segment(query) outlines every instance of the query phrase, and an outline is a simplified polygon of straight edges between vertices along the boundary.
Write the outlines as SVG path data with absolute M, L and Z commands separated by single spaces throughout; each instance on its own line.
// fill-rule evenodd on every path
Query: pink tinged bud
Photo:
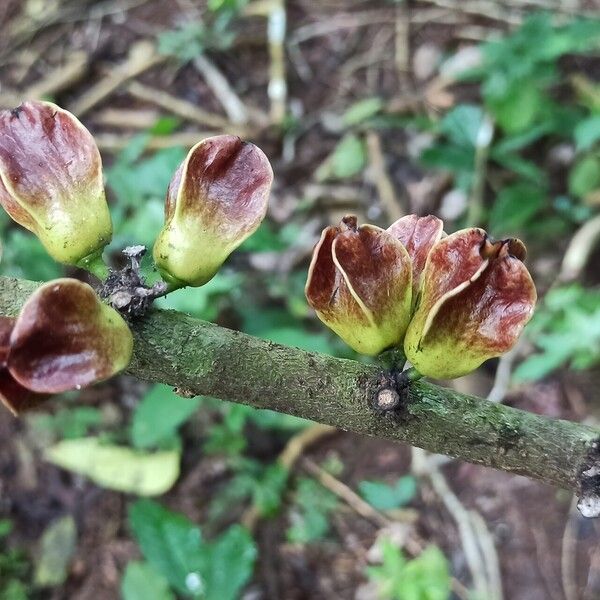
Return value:
M 372 225 L 357 226 L 356 217 L 344 217 L 339 227 L 329 227 L 324 230 L 320 240 L 314 250 L 305 290 L 307 299 L 321 321 L 331 329 L 356 351 L 368 355 L 376 355 L 387 348 L 401 343 L 410 319 L 412 276 L 410 259 L 406 250 L 396 239 L 385 231 Z
M 273 178 L 271 166 L 265 154 L 256 146 L 231 135 L 222 135 L 205 139 L 192 148 L 174 176 L 168 188 L 165 211 L 165 224 L 158 237 L 153 250 L 154 260 L 165 280 L 181 285 L 201 286 L 212 278 L 232 251 L 236 248 L 256 230 L 266 215 L 268 199 Z
M 526 324 L 532 316 L 537 296 L 534 284 L 528 271 L 522 261 L 525 256 L 525 247 L 519 240 L 513 239 L 492 243 L 483 230 L 474 228 L 456 232 L 437 243 L 431 251 L 424 269 L 420 300 L 407 332 L 404 344 L 406 356 L 419 372 L 430 377 L 446 379 L 460 377 L 474 370 L 487 359 L 501 355 L 513 347 Z
M 50 255 L 58 261 L 67 264 L 76 264 L 91 255 L 99 254 L 112 237 L 112 226 L 104 192 L 100 154 L 90 133 L 72 114 L 49 102 L 30 101 L 13 110 L 0 111 L 0 203 L 15 221 L 36 234 Z
M 400 218 L 386 230 L 402 243 L 406 249 L 411 259 L 413 267 L 413 304 L 416 300 L 421 281 L 421 275 L 424 268 L 428 254 L 435 244 L 441 239 L 443 232 L 443 221 L 433 215 L 422 217 L 412 214 Z
M 8 371 L 18 383 L 32 392 L 41 393 L 58 393 L 79 388 L 109 378 L 125 368 L 130 361 L 133 341 L 131 332 L 122 317 L 112 308 L 100 301 L 90 286 L 77 280 L 64 278 L 52 281 L 40 286 L 25 303 L 10 335 L 10 345 L 7 363 Z

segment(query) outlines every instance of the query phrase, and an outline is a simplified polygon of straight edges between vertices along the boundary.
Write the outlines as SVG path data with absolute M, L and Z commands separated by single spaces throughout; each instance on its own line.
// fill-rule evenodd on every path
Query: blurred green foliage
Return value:
M 380 600 L 449 600 L 451 591 L 451 582 L 448 563 L 443 553 L 435 546 L 429 546 L 417 557 L 411 560 L 407 560 L 400 549 L 387 538 L 383 538 L 379 543 L 382 556 L 382 565 L 367 567 L 367 575 L 369 579 L 377 584 Z
M 141 449 L 145 449 L 153 447 L 161 447 L 166 443 L 171 445 L 179 426 L 189 419 L 198 408 L 201 402 L 200 398 L 183 398 L 174 393 L 171 387 L 163 385 L 156 385 L 147 392 L 134 411 L 131 426 L 131 442 L 134 447 Z
M 375 481 L 362 481 L 359 485 L 359 490 L 362 497 L 376 509 L 385 511 L 401 507 L 411 502 L 416 495 L 417 491 L 417 482 L 415 478 L 409 474 L 398 479 L 395 484 L 389 485 L 383 482 Z
M 600 86 L 584 79 L 566 81 L 564 58 L 600 49 L 600 21 L 576 20 L 556 27 L 547 13 L 534 15 L 511 33 L 481 45 L 482 64 L 462 75 L 462 81 L 474 88 L 468 102 L 460 102 L 436 119 L 429 115 L 398 115 L 387 112 L 383 99 L 371 96 L 353 103 L 338 116 L 337 140 L 315 175 L 321 181 L 357 181 L 369 163 L 364 131 L 374 128 L 389 132 L 407 128 L 428 134 L 432 141 L 420 154 L 419 166 L 451 174 L 452 186 L 472 199 L 483 162 L 493 176 L 487 178 L 480 223 L 495 236 L 522 235 L 537 255 L 556 251 L 556 239 L 565 239 L 597 212 L 600 183 Z M 130 504 L 129 523 L 145 559 L 128 563 L 121 590 L 125 600 L 170 600 L 179 596 L 224 600 L 237 598 L 251 577 L 258 550 L 248 531 L 230 522 L 242 507 L 252 507 L 261 518 L 285 518 L 287 541 L 297 544 L 316 544 L 330 536 L 331 514 L 339 508 L 338 498 L 311 477 L 290 474 L 275 458 L 291 437 L 309 424 L 294 417 L 214 400 L 181 398 L 166 386 L 153 386 L 142 393 L 138 403 L 124 402 L 125 422 L 108 419 L 99 408 L 64 404 L 52 414 L 32 415 L 29 423 L 46 445 L 76 441 L 75 445 L 61 444 L 63 466 L 94 478 L 101 485 L 123 490 L 122 473 L 134 479 L 140 474 L 139 461 L 169 453 L 171 484 L 177 477 L 182 450 L 189 441 L 205 455 L 221 459 L 227 473 L 215 490 L 207 491 L 204 531 L 222 531 L 208 542 L 198 525 L 184 516 L 147 499 Z M 178 290 L 156 304 L 209 320 L 218 320 L 266 340 L 339 356 L 354 356 L 339 340 L 311 320 L 303 292 L 307 265 L 299 265 L 284 273 L 253 269 L 250 256 L 283 253 L 301 247 L 308 202 L 301 201 L 284 225 L 266 221 L 206 287 Z M 174 171 L 187 153 L 181 146 L 152 152 L 147 147 L 151 138 L 172 133 L 181 125 L 178 119 L 161 118 L 151 130 L 138 135 L 111 161 L 106 173 L 115 233 L 108 253 L 116 264 L 122 247 L 140 243 L 150 248 L 163 223 L 164 195 Z M 600 291 L 579 284 L 552 288 L 542 301 L 526 333 L 535 350 L 514 372 L 517 381 L 535 381 L 562 367 L 585 369 L 600 363 Z M 432 546 L 410 561 L 388 539 L 381 542 L 382 564 L 368 568 L 367 577 L 377 585 L 381 598 L 401 600 L 444 600 L 450 596 L 449 564 L 440 550 Z M 208 50 L 229 49 L 236 35 L 235 23 L 246 0 L 210 0 L 205 20 L 188 22 L 159 36 L 159 51 L 186 63 Z M 46 281 L 62 274 L 64 269 L 49 258 L 35 237 L 13 225 L 4 213 L 0 213 L 4 274 Z M 8 545 L 9 521 L 0 521 L 0 600 L 22 600 L 31 596 L 26 581 L 33 570 L 24 553 Z M 365 480 L 358 485 L 359 494 L 377 510 L 391 510 L 407 505 L 417 496 L 417 481 L 410 475 L 391 483 Z M 566 147 L 573 155 L 556 169 L 548 167 L 549 148 Z M 89 467 L 114 451 L 113 470 L 107 475 Z M 283 134 L 294 136 L 303 128 L 290 116 Z M 85 451 L 94 459 L 84 468 L 71 462 Z M 471 225 L 466 209 L 450 226 Z M 157 277 L 147 259 L 143 267 L 151 280 Z
M 573 369 L 584 369 L 600 363 L 600 290 L 589 290 L 578 284 L 556 288 L 548 292 L 529 326 L 528 335 L 539 349 L 516 368 L 514 376 L 519 381 L 531 381 L 540 379 L 561 366 L 568 366 Z
M 174 590 L 185 597 L 213 600 L 235 600 L 240 590 L 251 576 L 256 555 L 256 547 L 249 533 L 238 525 L 233 525 L 213 541 L 204 540 L 199 528 L 183 515 L 169 510 L 154 502 L 140 499 L 129 507 L 129 519 L 130 525 L 148 564 L 144 567 L 144 571 L 151 569 L 156 571 L 158 577 L 166 579 Z M 164 584 L 159 585 L 164 591 Z
M 208 5 L 209 11 L 205 19 L 183 23 L 176 29 L 160 33 L 158 37 L 159 51 L 163 54 L 175 57 L 184 63 L 194 59 L 206 50 L 225 50 L 231 47 L 235 39 L 235 31 L 232 26 L 234 20 L 245 6 L 249 0 L 209 0 Z
M 0 600 L 28 600 L 30 594 L 29 587 L 27 583 L 31 568 L 30 562 L 25 552 L 17 548 L 12 547 L 8 544 L 7 537 L 10 533 L 12 529 L 12 522 L 6 519 L 0 519 Z
M 301 477 L 297 480 L 293 504 L 290 509 L 289 517 L 291 524 L 286 533 L 289 542 L 304 544 L 316 541 L 326 536 L 330 528 L 330 513 L 335 510 L 339 502 L 335 495 L 313 479 Z

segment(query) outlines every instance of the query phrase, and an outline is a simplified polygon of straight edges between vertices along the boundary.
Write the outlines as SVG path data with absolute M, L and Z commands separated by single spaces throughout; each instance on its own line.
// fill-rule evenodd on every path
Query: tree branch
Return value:
M 182 394 L 206 395 L 295 415 L 358 433 L 410 444 L 441 454 L 523 475 L 576 492 L 580 495 L 579 509 L 588 517 L 600 514 L 600 430 L 569 421 L 556 420 L 497 404 L 421 381 L 411 383 L 400 409 L 393 416 L 376 413 L 371 404 L 385 375 L 381 367 L 304 351 L 266 341 L 199 320 L 178 312 L 154 310 L 133 325 L 135 341 L 134 356 L 128 372 L 144 380 L 172 385 Z M 14 316 L 38 283 L 0 277 L 0 314 Z

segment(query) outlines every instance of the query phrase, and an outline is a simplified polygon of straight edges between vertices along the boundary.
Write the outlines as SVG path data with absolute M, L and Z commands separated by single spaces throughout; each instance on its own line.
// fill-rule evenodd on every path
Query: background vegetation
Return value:
M 22 2 L 8 0 L 0 6 L 0 104 L 8 108 L 26 97 L 47 97 L 77 113 L 97 137 L 103 156 L 115 230 L 111 258 L 120 265 L 120 249 L 133 242 L 151 246 L 162 223 L 164 193 L 172 173 L 194 141 L 216 132 L 234 132 L 259 144 L 273 161 L 276 179 L 269 219 L 206 287 L 173 293 L 160 304 L 270 340 L 340 356 L 353 354 L 316 321 L 302 295 L 310 252 L 322 227 L 349 212 L 382 226 L 409 212 L 443 216 L 448 231 L 479 224 L 498 237 L 518 235 L 529 245 L 528 263 L 540 292 L 540 305 L 522 343 L 509 355 L 452 384 L 458 388 L 543 414 L 597 423 L 600 350 L 600 212 L 600 16 L 591 2 L 547 2 L 548 12 L 533 11 L 534 2 L 375 1 L 215 0 L 204 2 L 141 0 Z M 521 478 L 342 433 L 287 416 L 204 398 L 183 398 L 166 386 L 148 386 L 125 376 L 105 384 L 64 396 L 20 420 L 0 414 L 0 600 L 39 598 L 158 600 L 177 598 L 235 599 L 374 598 L 402 600 L 596 598 L 600 596 L 600 555 L 597 525 L 578 517 L 567 494 Z M 44 280 L 64 273 L 33 237 L 1 215 L 2 274 Z

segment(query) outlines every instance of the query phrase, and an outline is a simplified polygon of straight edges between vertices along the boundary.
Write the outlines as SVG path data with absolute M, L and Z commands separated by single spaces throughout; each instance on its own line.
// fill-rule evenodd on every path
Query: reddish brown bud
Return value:
M 77 264 L 91 255 L 99 254 L 112 237 L 112 227 L 104 192 L 100 154 L 90 133 L 72 114 L 49 102 L 32 101 L 24 103 L 14 110 L 0 111 L 0 203 L 14 220 L 37 235 L 51 256 L 62 263 Z
M 101 302 L 90 286 L 74 279 L 58 279 L 40 286 L 25 303 L 10 335 L 10 346 L 7 364 L 9 372 L 18 383 L 31 391 L 39 393 L 58 393 L 79 388 L 110 377 L 125 368 L 129 362 L 132 350 L 132 335 L 122 317 L 112 308 Z
M 308 302 L 315 310 L 318 317 L 356 351 L 370 355 L 376 355 L 388 347 L 401 343 L 410 317 L 412 278 L 410 259 L 406 250 L 394 237 L 378 227 L 370 225 L 357 226 L 355 217 L 345 217 L 339 227 L 327 227 L 314 250 L 305 291 Z
M 231 135 L 222 135 L 205 139 L 191 149 L 187 157 L 173 177 L 168 189 L 165 211 L 166 223 L 155 243 L 153 254 L 155 262 L 165 280 L 184 285 L 200 286 L 211 279 L 232 251 L 236 248 L 258 228 L 266 213 L 269 194 L 273 176 L 270 164 L 263 152 L 256 146 Z
M 424 269 L 420 300 L 408 329 L 404 345 L 406 356 L 421 374 L 438 378 L 455 378 L 466 374 L 478 367 L 485 360 L 503 354 L 515 344 L 523 328 L 532 315 L 537 295 L 532 279 L 520 258 L 525 256 L 525 246 L 518 240 L 491 242 L 483 230 L 474 228 L 459 231 L 438 242 L 430 252 Z

